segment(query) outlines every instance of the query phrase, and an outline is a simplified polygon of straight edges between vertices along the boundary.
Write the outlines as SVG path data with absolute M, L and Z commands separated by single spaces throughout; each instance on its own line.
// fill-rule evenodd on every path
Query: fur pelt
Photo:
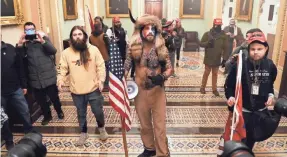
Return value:
M 132 36 L 130 40 L 130 45 L 128 54 L 129 53 L 131 53 L 131 55 L 135 60 L 139 60 L 142 54 L 143 46 L 142 48 L 143 42 L 140 35 L 140 30 L 144 25 L 151 24 L 156 26 L 157 32 L 155 39 L 155 47 L 160 61 L 161 60 L 165 60 L 168 55 L 168 51 L 166 47 L 165 46 L 165 41 L 161 34 L 162 30 L 162 27 L 161 22 L 158 17 L 157 17 L 153 15 L 147 15 L 147 14 L 142 16 L 137 19 L 135 25 L 135 29 Z

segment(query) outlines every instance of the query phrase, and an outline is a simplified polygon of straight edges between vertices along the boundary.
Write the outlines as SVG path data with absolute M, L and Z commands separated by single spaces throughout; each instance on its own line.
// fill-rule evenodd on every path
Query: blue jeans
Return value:
M 98 89 L 94 91 L 94 92 L 86 94 L 81 95 L 73 94 L 74 93 L 71 94 L 72 96 L 73 101 L 77 109 L 77 113 L 79 125 L 81 129 L 81 132 L 87 133 L 87 122 L 86 118 L 87 112 L 87 106 L 88 102 L 91 106 L 91 109 L 96 118 L 97 124 L 99 128 L 100 128 L 104 127 L 105 123 L 104 118 L 103 107 L 104 99 L 100 91 Z
M 15 110 L 18 114 L 19 117 L 18 118 L 22 120 L 24 131 L 24 133 L 27 133 L 32 131 L 33 129 L 33 127 L 31 123 L 30 115 L 29 111 L 28 104 L 24 96 L 23 90 L 19 88 L 19 89 L 14 92 L 5 95 L 1 95 L 1 104 L 7 114 L 7 105 L 11 105 Z M 7 133 L 7 136 L 3 137 L 4 140 L 14 138 L 10 136 L 13 135 L 8 133 Z

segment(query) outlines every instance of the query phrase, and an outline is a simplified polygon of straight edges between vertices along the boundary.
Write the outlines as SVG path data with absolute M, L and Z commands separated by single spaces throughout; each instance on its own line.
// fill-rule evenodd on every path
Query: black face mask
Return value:
M 215 26 L 214 29 L 216 32 L 221 32 L 222 31 L 221 26 Z

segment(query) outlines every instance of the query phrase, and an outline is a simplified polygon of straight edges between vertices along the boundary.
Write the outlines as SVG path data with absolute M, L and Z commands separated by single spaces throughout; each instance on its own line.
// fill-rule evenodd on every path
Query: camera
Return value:
M 226 141 L 224 145 L 224 149 L 223 153 L 221 157 L 255 157 L 254 154 L 251 149 L 248 148 L 245 144 L 234 141 Z
M 32 40 L 37 39 L 36 32 L 34 29 L 28 29 L 30 30 L 25 30 L 25 35 L 26 33 L 25 39 L 28 40 Z
M 42 136 L 40 133 L 32 132 L 27 134 L 18 142 L 18 144 L 8 151 L 8 157 L 45 157 L 47 153 L 47 149 L 45 145 L 43 145 L 42 140 Z

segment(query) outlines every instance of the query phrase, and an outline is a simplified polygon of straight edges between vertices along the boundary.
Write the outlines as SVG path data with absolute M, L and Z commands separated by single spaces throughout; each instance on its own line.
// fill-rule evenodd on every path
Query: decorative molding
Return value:
M 38 15 L 40 27 L 40 31 L 41 30 L 45 32 L 47 30 L 44 30 L 43 21 L 42 19 L 45 18 L 42 13 L 44 10 L 44 8 L 42 8 L 41 1 L 42 0 L 37 0 L 38 12 L 39 15 Z
M 257 18 L 257 22 L 256 26 L 259 27 L 260 21 L 260 17 L 263 12 L 263 6 L 265 2 L 265 0 L 260 0 L 259 5 L 258 14 Z
M 205 0 L 200 0 L 200 10 L 199 14 L 184 14 L 184 0 L 180 0 L 179 15 L 180 18 L 184 18 L 195 19 L 203 19 L 204 17 L 205 2 L 206 4 Z M 172 9 L 174 7 L 173 5 Z
M 62 27 L 63 23 L 61 23 L 60 17 L 61 13 L 60 15 L 60 11 L 59 7 L 63 7 L 59 5 L 58 2 L 59 1 L 57 1 L 53 3 L 53 1 L 51 1 L 51 5 L 53 6 L 52 4 L 56 5 L 55 6 L 55 10 L 56 16 L 54 19 L 55 21 L 52 22 L 54 28 L 56 26 L 58 33 L 57 31 L 58 35 L 57 33 L 57 38 L 56 38 L 59 44 L 59 52 L 62 52 L 63 48 L 62 33 L 61 25 Z
M 224 13 L 224 9 L 226 2 L 226 0 L 221 0 L 223 1 L 222 10 L 222 16 Z
M 247 8 L 248 10 L 246 11 L 248 11 L 247 15 L 241 14 L 242 13 L 241 2 L 244 0 L 236 0 L 236 6 L 235 17 L 237 20 L 246 21 L 251 21 L 252 17 L 253 7 L 254 0 L 250 0 L 248 1 L 246 0 L 245 3 L 248 3 L 249 1 L 249 8 Z M 243 3 L 244 5 L 244 2 Z
M 14 4 L 15 16 L 1 16 L 1 25 L 8 25 L 23 24 L 25 20 L 24 19 L 23 11 L 22 8 L 23 10 L 22 4 L 20 0 L 13 0 Z
M 63 5 L 64 19 L 65 20 L 73 20 L 78 19 L 78 5 L 77 0 L 75 0 L 73 1 L 74 5 L 74 13 L 76 14 L 72 15 L 68 15 L 68 10 L 67 12 L 68 7 L 67 9 L 67 4 L 66 0 L 62 0 Z
M 260 0 L 259 7 L 259 12 L 258 16 L 260 16 L 263 12 L 263 5 L 265 2 L 265 0 Z
M 273 52 L 277 52 L 276 57 L 276 65 L 278 65 L 279 61 L 280 54 L 283 50 L 282 51 L 283 41 L 283 37 L 285 33 L 286 30 L 284 29 L 287 22 L 287 16 L 286 18 L 287 14 L 286 16 L 287 12 L 287 4 L 286 2 L 284 6 L 284 10 L 283 17 L 284 17 L 281 25 L 281 30 L 279 44 L 279 51 L 275 51 Z
M 128 13 L 124 14 L 114 14 L 110 13 L 110 6 L 109 8 L 110 4 L 110 0 L 106 0 L 106 4 L 105 2 L 106 6 L 106 17 L 110 17 L 109 18 L 117 16 L 120 17 L 129 17 L 129 14 Z M 132 11 L 132 0 L 127 0 L 128 2 L 128 9 L 129 7 Z M 138 3 L 140 3 L 139 1 Z

